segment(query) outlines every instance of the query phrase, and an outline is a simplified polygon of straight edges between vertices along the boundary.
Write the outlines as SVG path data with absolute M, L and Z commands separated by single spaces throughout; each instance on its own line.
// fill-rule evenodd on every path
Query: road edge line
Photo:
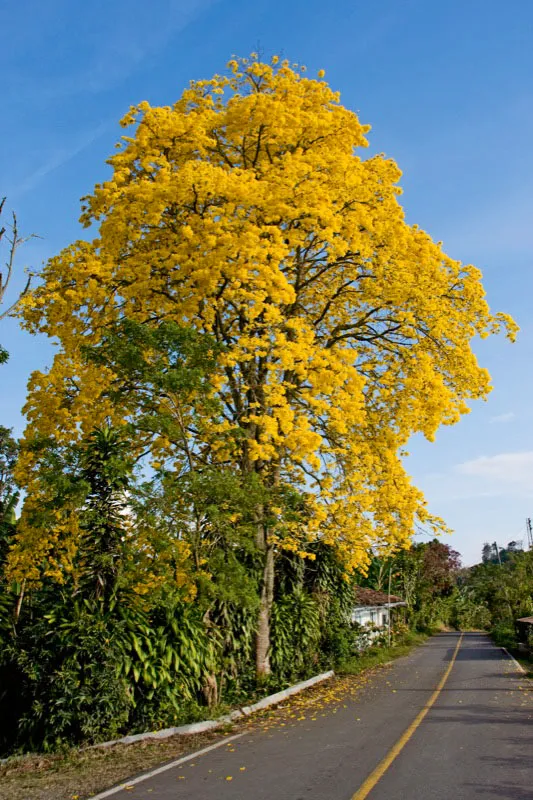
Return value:
M 119 792 L 127 789 L 169 770 L 218 748 L 232 741 L 234 741 L 246 735 L 246 732 L 227 737 L 220 741 L 195 752 L 151 770 L 116 786 L 90 797 L 88 800 L 103 800 Z
M 117 740 L 96 744 L 87 749 L 107 748 L 117 744 L 129 744 L 146 739 L 161 739 L 176 735 L 183 735 L 217 729 L 239 717 L 248 716 L 262 709 L 279 704 L 282 700 L 335 676 L 334 670 L 330 670 L 294 685 L 286 689 L 264 698 L 253 705 L 236 710 L 216 720 L 209 720 L 199 723 L 194 723 L 176 728 L 165 729 L 157 732 L 150 732 L 134 735 Z M 246 732 L 227 737 L 220 741 L 157 768 L 144 773 L 89 798 L 88 800 L 102 800 L 159 774 L 218 748 L 229 742 L 245 736 Z
M 351 800 L 364 800 L 383 776 L 419 727 L 421 723 L 432 707 L 439 696 L 448 678 L 455 663 L 457 655 L 465 634 L 461 633 L 449 664 L 432 695 L 422 709 L 400 737 L 384 757 L 367 777 L 356 792 L 352 796 Z
M 509 658 L 515 665 L 518 671 L 522 672 L 523 674 L 527 674 L 526 670 L 517 660 L 505 647 L 501 647 L 501 649 Z

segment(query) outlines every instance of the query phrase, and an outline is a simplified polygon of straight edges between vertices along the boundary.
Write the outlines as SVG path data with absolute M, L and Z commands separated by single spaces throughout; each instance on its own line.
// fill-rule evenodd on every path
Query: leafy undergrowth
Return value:
M 259 712 L 244 720 L 240 720 L 224 731 L 218 730 L 190 736 L 177 736 L 164 740 L 148 740 L 128 745 L 117 745 L 104 749 L 71 749 L 61 754 L 14 757 L 0 766 L 0 800 L 74 800 L 85 800 L 96 793 L 163 762 L 184 756 L 232 734 L 254 729 L 266 733 L 273 728 L 306 724 L 335 713 L 368 686 L 375 669 L 409 653 L 412 648 L 422 643 L 428 636 L 421 634 L 407 634 L 400 643 L 389 647 L 375 648 L 345 664 L 334 678 L 290 698 L 274 708 Z
M 392 660 L 406 655 L 410 652 L 412 648 L 421 644 L 426 640 L 431 633 L 421 633 L 409 632 L 398 642 L 389 646 L 384 646 L 372 648 L 360 655 L 352 658 L 341 664 L 337 670 L 338 674 L 344 674 L 355 675 L 371 668 L 385 664 Z
M 526 678 L 533 679 L 533 664 L 531 657 L 527 657 L 522 650 L 520 650 L 513 623 L 509 622 L 503 622 L 494 626 L 490 632 L 490 635 L 494 643 L 498 646 L 506 648 L 511 655 L 517 660 L 524 669 Z

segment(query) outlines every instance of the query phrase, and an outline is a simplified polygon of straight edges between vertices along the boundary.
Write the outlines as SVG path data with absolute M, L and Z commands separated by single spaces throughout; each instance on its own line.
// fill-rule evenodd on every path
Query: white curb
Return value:
M 242 708 L 215 720 L 208 720 L 165 729 L 126 736 L 118 739 L 92 745 L 89 749 L 110 747 L 119 744 L 129 744 L 147 739 L 163 739 L 178 735 L 190 735 L 220 728 L 231 723 L 235 720 L 265 708 L 275 705 L 294 694 L 298 693 L 318 683 L 326 680 L 334 676 L 335 672 L 331 670 L 294 685 L 284 690 L 264 698 L 256 703 Z
M 259 710 L 276 704 L 290 696 L 334 676 L 334 671 L 329 671 L 294 685 L 285 690 L 276 693 L 265 698 L 250 706 L 241 708 L 242 714 L 247 716 Z
M 506 654 L 509 658 L 515 665 L 518 671 L 523 672 L 521 673 L 527 674 L 526 670 L 525 669 L 509 652 L 505 647 L 501 647 L 502 651 L 506 653 Z

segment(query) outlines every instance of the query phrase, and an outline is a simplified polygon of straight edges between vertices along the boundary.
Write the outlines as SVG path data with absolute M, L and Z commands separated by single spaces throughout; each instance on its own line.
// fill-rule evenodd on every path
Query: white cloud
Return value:
M 503 486 L 517 490 L 526 490 L 533 493 L 533 451 L 523 451 L 519 452 L 503 453 L 492 456 L 483 456 L 458 464 L 454 469 L 459 473 L 475 479 L 481 479 L 483 483 L 499 487 Z
M 517 417 L 514 412 L 508 412 L 497 415 L 490 418 L 490 423 L 506 423 L 513 420 Z

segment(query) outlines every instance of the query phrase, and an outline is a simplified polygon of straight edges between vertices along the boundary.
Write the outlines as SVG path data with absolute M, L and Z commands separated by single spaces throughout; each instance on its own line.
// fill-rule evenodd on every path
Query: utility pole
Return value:
M 530 551 L 533 550 L 533 533 L 531 517 L 526 519 L 526 524 L 528 544 L 528 548 Z

